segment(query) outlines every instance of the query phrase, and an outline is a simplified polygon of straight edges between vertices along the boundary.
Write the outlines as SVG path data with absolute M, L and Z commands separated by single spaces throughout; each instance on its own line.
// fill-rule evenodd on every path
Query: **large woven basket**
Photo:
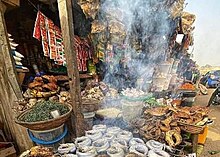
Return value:
M 203 132 L 205 127 L 203 126 L 198 126 L 190 124 L 182 123 L 183 122 L 178 122 L 179 125 L 181 130 L 182 130 L 189 133 L 194 134 L 199 134 Z
M 70 116 L 72 111 L 72 106 L 68 104 L 64 104 L 67 106 L 68 106 L 69 110 L 66 114 L 60 116 L 60 117 L 52 119 L 46 121 L 30 122 L 24 122 L 20 120 L 24 115 L 32 110 L 33 109 L 29 109 L 23 112 L 15 118 L 15 122 L 20 125 L 29 129 L 34 130 L 40 130 L 38 131 L 48 130 L 58 127 L 65 123 Z

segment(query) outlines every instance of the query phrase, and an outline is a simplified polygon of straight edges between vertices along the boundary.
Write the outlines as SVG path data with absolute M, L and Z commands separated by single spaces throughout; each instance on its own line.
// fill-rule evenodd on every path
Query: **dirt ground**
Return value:
M 220 105 L 218 106 L 211 106 L 210 109 L 209 117 L 214 120 L 214 123 L 211 125 L 209 125 L 208 133 L 206 142 L 204 146 L 204 149 L 200 157 L 220 157 L 220 153 L 213 155 L 211 155 L 207 152 L 210 151 L 220 151 Z M 195 103 L 197 105 L 207 105 L 209 99 L 211 95 L 214 90 L 215 89 L 209 89 L 209 94 L 205 96 L 203 95 L 198 95 Z

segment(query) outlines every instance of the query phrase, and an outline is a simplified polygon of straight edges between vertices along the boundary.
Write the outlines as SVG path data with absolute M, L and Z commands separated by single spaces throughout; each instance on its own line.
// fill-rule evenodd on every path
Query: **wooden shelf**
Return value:
M 21 73 L 25 73 L 29 72 L 29 69 L 24 70 L 26 69 L 16 69 L 17 72 Z
M 79 74 L 81 80 L 82 79 L 86 79 L 93 78 L 93 75 L 87 74 Z M 66 75 L 62 75 L 62 78 L 59 80 L 58 78 L 58 81 L 67 81 L 69 80 L 69 77 Z M 55 75 L 55 77 L 56 77 L 56 76 Z
M 79 74 L 79 75 L 81 79 L 92 78 L 94 76 L 87 74 Z

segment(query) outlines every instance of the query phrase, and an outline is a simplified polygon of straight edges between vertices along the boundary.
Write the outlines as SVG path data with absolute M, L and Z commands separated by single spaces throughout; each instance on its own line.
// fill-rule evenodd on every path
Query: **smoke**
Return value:
M 169 17 L 168 7 L 165 0 L 103 0 L 101 3 L 101 7 L 99 15 L 99 21 L 105 22 L 107 26 L 106 33 L 107 39 L 108 37 L 108 42 L 106 47 L 105 54 L 107 60 L 106 65 L 107 68 L 104 80 L 107 83 L 120 90 L 127 87 L 137 87 L 137 79 L 140 78 L 144 79 L 141 84 L 141 88 L 145 86 L 144 84 L 147 80 L 151 80 L 155 68 L 157 64 L 161 62 L 166 60 L 167 55 L 169 55 L 168 49 L 169 43 L 169 37 L 173 31 L 172 26 L 172 21 Z

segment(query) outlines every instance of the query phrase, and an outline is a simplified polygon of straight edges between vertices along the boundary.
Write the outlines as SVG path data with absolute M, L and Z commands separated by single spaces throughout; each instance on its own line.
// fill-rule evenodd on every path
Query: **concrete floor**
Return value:
M 211 155 L 207 152 L 210 151 L 220 151 L 220 105 L 218 106 L 211 106 L 210 109 L 209 117 L 214 120 L 214 122 L 211 126 L 210 124 L 209 128 L 206 143 L 205 143 L 203 152 L 202 153 L 200 156 L 201 157 L 220 157 L 220 153 L 213 155 Z M 201 95 L 197 96 L 197 98 L 195 104 L 198 105 L 207 105 L 208 102 L 211 95 L 214 90 L 215 89 L 209 89 L 209 94 L 207 95 Z

